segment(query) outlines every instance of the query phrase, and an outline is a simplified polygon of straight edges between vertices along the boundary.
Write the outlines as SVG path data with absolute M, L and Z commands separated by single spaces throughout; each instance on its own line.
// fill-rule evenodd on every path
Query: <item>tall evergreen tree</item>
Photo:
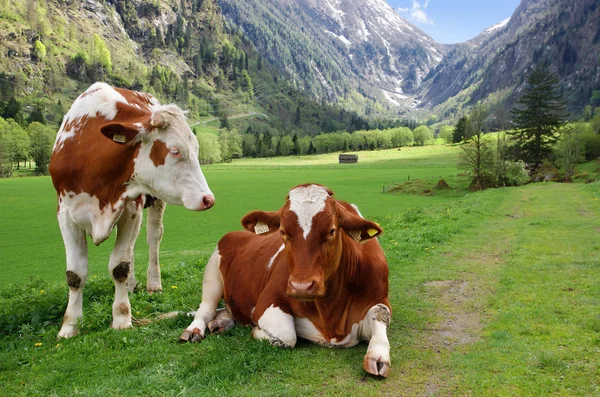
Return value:
M 467 132 L 468 119 L 466 116 L 462 116 L 458 121 L 454 129 L 452 140 L 453 143 L 459 143 L 465 139 Z
M 512 109 L 512 113 L 515 129 L 509 133 L 517 143 L 519 150 L 519 158 L 527 162 L 538 165 L 552 153 L 552 146 L 557 142 L 559 129 L 564 123 L 567 116 L 565 109 L 565 103 L 561 98 L 558 86 L 558 79 L 543 66 L 538 66 L 529 77 L 527 90 L 518 101 L 519 106 Z

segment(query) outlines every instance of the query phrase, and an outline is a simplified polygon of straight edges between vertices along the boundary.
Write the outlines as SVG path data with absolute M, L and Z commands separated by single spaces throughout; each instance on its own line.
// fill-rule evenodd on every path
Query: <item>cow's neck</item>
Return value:
M 336 270 L 329 278 L 327 282 L 327 291 L 324 297 L 315 300 L 315 307 L 318 314 L 322 321 L 322 325 L 326 327 L 328 335 L 340 337 L 346 335 L 349 331 L 353 323 L 357 322 L 355 318 L 361 318 L 365 316 L 362 313 L 355 316 L 354 310 L 349 310 L 355 301 L 356 296 L 364 294 L 364 292 L 353 287 L 360 285 L 361 277 L 361 270 L 360 265 L 362 258 L 362 252 L 349 237 L 347 241 L 343 241 L 344 249 L 338 266 Z

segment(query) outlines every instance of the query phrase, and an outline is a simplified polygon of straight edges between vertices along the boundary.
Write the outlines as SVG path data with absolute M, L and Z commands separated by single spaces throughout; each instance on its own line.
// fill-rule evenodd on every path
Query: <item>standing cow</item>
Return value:
M 206 326 L 212 332 L 222 332 L 232 327 L 235 321 L 254 326 L 252 333 L 254 338 L 267 340 L 273 345 L 292 348 L 299 337 L 328 346 L 350 347 L 356 345 L 361 339 L 370 341 L 363 363 L 364 370 L 373 375 L 387 377 L 390 369 L 389 343 L 386 332 L 390 322 L 391 312 L 388 296 L 388 267 L 382 248 L 375 237 L 383 231 L 376 223 L 364 219 L 353 205 L 334 199 L 331 191 L 320 185 L 311 184 L 296 187 L 291 190 L 284 206 L 276 212 L 253 211 L 244 217 L 241 222 L 246 230 L 228 233 L 219 242 L 206 267 L 203 282 L 202 301 L 193 321 L 180 337 L 180 341 L 198 342 L 205 336 Z M 225 298 L 226 310 L 216 311 L 221 297 Z
M 148 290 L 161 290 L 158 260 L 158 247 L 162 234 L 162 217 L 165 202 L 184 206 L 189 210 L 200 211 L 212 208 L 214 197 L 201 170 L 198 158 L 198 142 L 188 126 L 183 112 L 176 105 L 161 105 L 152 95 L 111 87 L 103 83 L 95 83 L 77 98 L 66 115 L 57 136 L 49 168 L 58 197 L 57 216 L 66 251 L 67 270 L 66 275 L 70 298 L 58 337 L 70 338 L 77 334 L 77 321 L 82 315 L 82 293 L 88 274 L 87 234 L 97 246 L 107 239 L 116 225 L 117 229 L 116 243 L 110 257 L 109 270 L 115 281 L 115 295 L 112 328 L 119 329 L 131 327 L 131 309 L 127 292 L 135 286 L 133 263 L 133 248 L 140 228 L 146 197 L 156 197 L 160 200 L 150 206 L 148 217 L 148 241 L 150 249 L 150 265 L 148 269 Z

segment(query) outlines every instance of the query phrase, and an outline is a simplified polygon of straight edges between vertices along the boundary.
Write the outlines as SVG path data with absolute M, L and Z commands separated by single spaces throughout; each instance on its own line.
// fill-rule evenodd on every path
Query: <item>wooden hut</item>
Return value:
M 339 157 L 339 162 L 340 164 L 349 163 L 357 163 L 358 161 L 358 155 L 356 154 L 340 154 Z

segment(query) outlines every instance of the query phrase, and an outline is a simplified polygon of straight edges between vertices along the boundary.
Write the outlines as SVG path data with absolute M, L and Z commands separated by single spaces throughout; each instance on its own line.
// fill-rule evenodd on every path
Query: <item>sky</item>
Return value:
M 404 18 L 421 29 L 439 43 L 449 44 L 463 42 L 473 38 L 490 26 L 494 25 L 511 16 L 521 0 L 386 0 L 390 5 Z

